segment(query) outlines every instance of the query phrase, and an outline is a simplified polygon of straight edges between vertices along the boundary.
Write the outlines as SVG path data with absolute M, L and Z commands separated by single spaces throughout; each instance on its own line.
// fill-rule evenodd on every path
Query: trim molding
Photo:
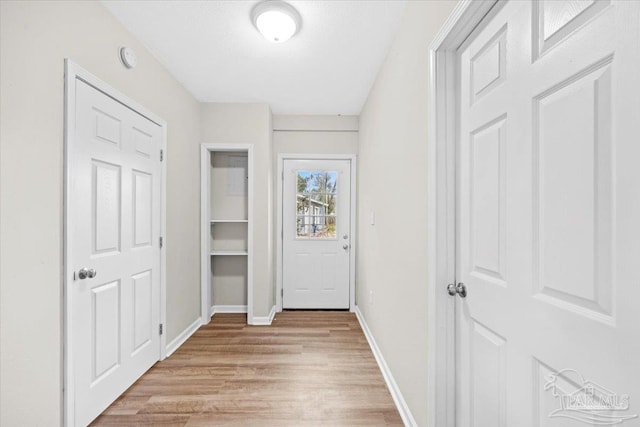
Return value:
M 210 268 L 211 258 L 209 244 L 210 246 L 210 176 L 211 172 L 210 159 L 210 152 L 247 152 L 248 160 L 248 171 L 249 175 L 247 197 L 247 213 L 247 247 L 248 251 L 247 258 L 247 300 L 246 311 L 248 324 L 253 324 L 253 279 L 254 275 L 253 266 L 253 256 L 254 250 L 253 246 L 254 236 L 253 222 L 254 214 L 254 169 L 253 144 L 235 143 L 201 143 L 200 147 L 201 157 L 201 190 L 200 195 L 201 213 L 200 217 L 201 249 L 201 322 L 206 325 L 212 316 L 211 310 L 211 273 Z
M 386 384 L 389 390 L 405 426 L 417 426 L 416 422 L 384 358 L 358 306 L 356 306 L 354 311 L 380 369 L 384 378 Z
M 271 325 L 276 313 L 276 306 L 274 305 L 271 309 L 269 315 L 264 317 L 254 316 L 253 321 L 253 325 L 260 326 L 267 326 Z
M 198 318 L 184 330 L 166 346 L 166 358 L 170 357 L 177 349 L 185 343 L 187 339 L 191 337 L 202 325 L 200 318 Z
M 429 131 L 427 141 L 428 174 L 426 191 L 428 208 L 427 221 L 427 264 L 428 268 L 427 289 L 427 365 L 428 369 L 427 388 L 427 399 L 428 427 L 455 427 L 456 395 L 455 372 L 455 300 L 446 293 L 446 285 L 455 281 L 455 270 L 456 154 L 456 121 L 458 93 L 456 52 L 461 45 L 496 5 L 504 4 L 506 0 L 491 0 L 485 1 L 461 0 L 451 14 L 429 46 L 430 67 L 429 72 Z
M 216 314 L 223 313 L 247 313 L 247 305 L 215 305 L 211 307 L 211 318 Z

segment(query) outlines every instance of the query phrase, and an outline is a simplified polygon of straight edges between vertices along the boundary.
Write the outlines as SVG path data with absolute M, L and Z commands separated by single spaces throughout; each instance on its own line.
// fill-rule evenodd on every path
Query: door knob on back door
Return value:
M 83 280 L 87 278 L 94 278 L 97 274 L 96 270 L 92 268 L 91 269 L 85 268 L 83 268 L 79 270 L 78 275 L 79 280 Z

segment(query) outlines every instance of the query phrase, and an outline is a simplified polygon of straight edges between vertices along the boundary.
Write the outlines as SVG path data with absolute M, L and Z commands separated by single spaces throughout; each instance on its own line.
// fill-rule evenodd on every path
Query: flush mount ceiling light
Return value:
M 301 16 L 294 7 L 284 1 L 276 0 L 267 0 L 257 3 L 254 7 L 251 13 L 251 18 L 254 25 L 263 36 L 271 42 L 280 43 L 287 41 L 299 31 L 302 23 Z

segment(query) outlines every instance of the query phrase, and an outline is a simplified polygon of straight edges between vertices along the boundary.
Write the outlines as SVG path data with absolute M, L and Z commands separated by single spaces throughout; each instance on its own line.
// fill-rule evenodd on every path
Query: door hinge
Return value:
M 283 230 L 281 230 L 281 238 L 283 238 L 284 237 L 283 232 Z
M 162 162 L 164 159 L 164 151 L 162 148 L 160 151 L 160 161 Z
M 284 171 L 282 171 L 281 178 L 284 182 Z
M 281 289 L 281 296 L 282 298 L 284 294 L 284 290 L 282 287 Z
M 163 324 L 159 324 L 159 335 L 162 335 L 163 333 Z
M 161 237 L 163 236 L 159 237 L 159 247 L 162 248 L 163 248 L 163 237 Z

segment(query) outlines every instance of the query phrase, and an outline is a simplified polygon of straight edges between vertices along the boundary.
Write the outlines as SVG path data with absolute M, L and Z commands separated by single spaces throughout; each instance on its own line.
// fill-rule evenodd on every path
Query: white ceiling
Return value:
M 262 102 L 270 104 L 274 114 L 359 114 L 398 28 L 405 4 L 405 0 L 324 0 L 290 1 L 303 17 L 302 30 L 287 43 L 277 44 L 266 41 L 250 22 L 250 12 L 256 1 L 229 0 L 225 1 L 116 1 L 106 0 L 102 3 L 114 14 L 197 99 L 203 102 Z

